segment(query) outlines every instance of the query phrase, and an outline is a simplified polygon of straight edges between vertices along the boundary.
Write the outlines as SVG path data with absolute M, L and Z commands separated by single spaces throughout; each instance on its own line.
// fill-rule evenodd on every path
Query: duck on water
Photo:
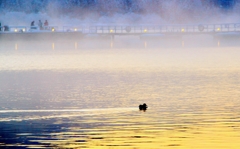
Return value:
M 141 105 L 140 103 L 139 108 L 139 110 L 143 110 L 143 111 L 147 110 L 148 106 L 147 107 L 146 103 L 145 103 Z

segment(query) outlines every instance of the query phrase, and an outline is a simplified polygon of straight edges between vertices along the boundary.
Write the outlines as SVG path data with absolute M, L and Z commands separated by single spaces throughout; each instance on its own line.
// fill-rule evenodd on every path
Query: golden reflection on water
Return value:
M 52 50 L 55 50 L 55 43 L 52 43 Z
M 50 144 L 53 146 L 61 148 L 107 148 L 128 148 L 132 149 L 139 148 L 168 148 L 166 149 L 177 148 L 187 149 L 194 148 L 200 149 L 209 148 L 225 148 L 236 149 L 240 147 L 240 142 L 238 141 L 240 137 L 240 132 L 239 115 L 233 115 L 233 113 L 205 114 L 176 114 L 173 118 L 171 113 L 157 113 L 152 109 L 144 113 L 138 112 L 122 114 L 103 115 L 104 119 L 98 116 L 89 117 L 83 120 L 69 119 L 69 123 L 74 123 L 101 124 L 94 128 L 88 128 L 74 127 L 66 128 L 67 130 L 63 132 L 48 134 L 57 140 L 47 140 L 43 135 L 43 140 L 37 141 L 43 144 Z
M 16 42 L 15 46 L 15 50 L 18 50 L 18 44 Z
M 74 46 L 76 50 L 77 48 L 78 50 L 78 42 L 75 42 Z

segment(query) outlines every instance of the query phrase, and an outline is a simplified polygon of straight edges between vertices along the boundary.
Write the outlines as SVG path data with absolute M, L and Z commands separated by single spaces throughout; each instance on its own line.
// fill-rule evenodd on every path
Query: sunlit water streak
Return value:
M 82 116 L 99 115 L 107 114 L 120 113 L 126 112 L 133 111 L 137 110 L 135 109 L 137 108 L 109 108 L 105 109 L 80 109 L 82 110 L 77 109 L 73 109 L 55 110 L 0 110 L 0 114 L 8 114 L 7 117 L 8 118 L 0 118 L 0 122 L 13 121 L 17 121 L 36 120 L 42 119 L 61 118 L 78 117 Z M 43 113 L 48 113 L 48 115 L 40 115 Z M 24 113 L 27 113 L 26 116 L 21 115 Z M 22 116 L 17 116 L 18 114 Z M 38 114 L 33 114 L 33 113 L 37 113 Z
M 0 113 L 33 113 L 48 112 L 86 112 L 91 111 L 89 112 L 94 111 L 123 111 L 132 110 L 136 108 L 109 108 L 107 109 L 71 109 L 55 110 L 50 109 L 48 110 L 0 110 Z

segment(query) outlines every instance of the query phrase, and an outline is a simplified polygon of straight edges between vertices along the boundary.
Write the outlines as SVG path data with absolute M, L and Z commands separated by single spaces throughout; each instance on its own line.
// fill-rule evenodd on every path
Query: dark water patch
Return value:
M 167 146 L 174 146 L 172 147 L 177 146 L 182 146 L 179 144 L 170 144 Z

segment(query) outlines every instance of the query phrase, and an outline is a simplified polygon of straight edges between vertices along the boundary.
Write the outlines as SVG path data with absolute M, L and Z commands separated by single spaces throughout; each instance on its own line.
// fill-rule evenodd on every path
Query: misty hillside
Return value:
M 205 22 L 209 23 L 224 22 L 239 22 L 240 20 L 239 16 L 240 10 L 240 0 L 0 0 L 0 21 L 5 22 L 5 24 L 20 24 L 18 25 L 26 24 L 35 18 L 44 19 L 55 19 L 55 24 L 78 24 L 81 22 L 95 22 L 104 23 L 108 22 L 121 23 L 168 23 L 201 23 Z
M 232 9 L 236 4 L 239 0 L 180 0 L 124 0 L 0 0 L 0 11 L 4 12 L 7 11 L 17 11 L 30 13 L 35 12 L 40 12 L 44 11 L 48 12 L 53 10 L 57 11 L 61 13 L 72 13 L 77 11 L 81 12 L 82 11 L 93 11 L 98 12 L 103 14 L 114 13 L 124 13 L 128 12 L 141 13 L 152 13 L 161 12 L 167 9 L 173 9 L 176 7 L 184 9 L 204 9 L 211 8 L 215 7 L 221 9 Z

